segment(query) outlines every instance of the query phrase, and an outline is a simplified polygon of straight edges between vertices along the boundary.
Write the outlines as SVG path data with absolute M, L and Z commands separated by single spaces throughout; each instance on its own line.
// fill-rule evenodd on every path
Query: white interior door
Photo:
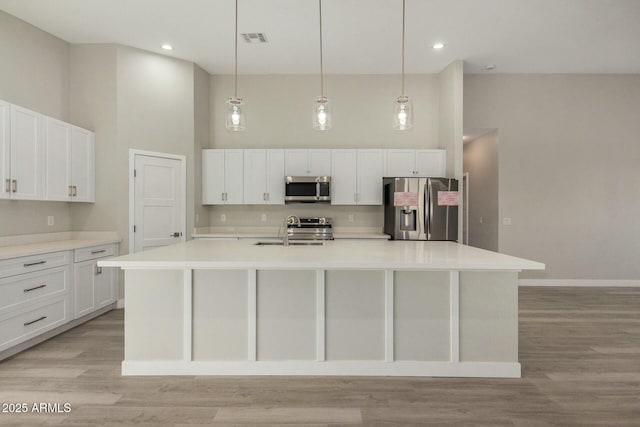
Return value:
M 134 252 L 141 251 L 184 241 L 184 208 L 183 210 L 185 186 L 182 170 L 182 161 L 178 159 L 158 157 L 147 155 L 135 154 L 134 203 Z

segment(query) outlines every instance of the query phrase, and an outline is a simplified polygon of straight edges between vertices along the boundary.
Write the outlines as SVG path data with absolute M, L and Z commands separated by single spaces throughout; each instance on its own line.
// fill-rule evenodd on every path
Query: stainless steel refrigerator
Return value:
M 458 241 L 458 207 L 460 200 L 460 195 L 458 191 L 458 180 L 446 178 L 422 178 L 396 177 L 383 179 L 384 193 L 384 232 L 390 235 L 392 240 L 423 240 Z

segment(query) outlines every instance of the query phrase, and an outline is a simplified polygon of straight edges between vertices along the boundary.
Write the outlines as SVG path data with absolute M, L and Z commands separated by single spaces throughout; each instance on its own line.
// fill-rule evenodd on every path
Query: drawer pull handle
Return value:
M 25 289 L 22 291 L 26 293 L 28 292 L 43 288 L 47 286 L 46 284 L 42 284 L 42 285 L 31 288 Z
M 99 275 L 102 274 L 102 267 L 98 266 L 96 266 L 95 271 L 95 275 Z
M 47 318 L 47 316 L 43 316 L 39 318 L 29 322 L 25 322 L 24 325 L 25 326 L 27 326 L 43 320 Z
M 31 263 L 27 263 L 23 264 L 24 267 L 28 267 L 36 265 L 44 264 L 47 262 L 44 260 L 40 260 L 42 261 L 39 261 Z
M 106 249 L 101 249 L 103 250 L 99 250 L 91 251 L 91 253 L 92 255 L 106 252 Z

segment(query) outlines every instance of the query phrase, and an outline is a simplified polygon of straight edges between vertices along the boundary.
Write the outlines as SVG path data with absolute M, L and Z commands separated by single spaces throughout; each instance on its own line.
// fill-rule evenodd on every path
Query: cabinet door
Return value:
M 409 177 L 416 176 L 415 159 L 415 150 L 407 149 L 392 149 L 387 151 L 387 163 L 385 176 L 392 177 Z
M 32 111 L 11 104 L 11 133 L 10 154 L 11 160 L 10 168 L 12 184 L 11 199 L 44 200 L 44 159 L 43 116 Z
M 383 154 L 382 150 L 374 149 L 362 149 L 357 151 L 357 201 L 359 205 L 382 205 L 383 185 L 382 186 L 383 168 Z
M 95 202 L 95 133 L 73 126 L 71 130 L 71 185 L 74 187 L 72 201 L 77 202 Z
M 357 205 L 356 195 L 357 191 L 357 153 L 355 149 L 335 149 L 332 153 L 331 188 L 331 205 Z
M 95 271 L 94 289 L 95 299 L 95 308 L 98 309 L 114 302 L 115 300 L 114 272 L 114 268 L 102 268 L 96 266 Z
M 267 191 L 266 187 L 267 167 L 267 150 L 255 149 L 244 150 L 244 204 L 265 204 Z
M 232 150 L 225 150 L 225 180 L 224 178 L 226 198 L 225 202 L 228 204 L 243 204 L 243 161 L 243 150 L 239 149 L 234 149 Z
M 10 168 L 10 104 L 0 101 L 0 180 L 0 199 L 5 199 L 9 198 L 11 193 Z
M 267 203 L 283 205 L 284 203 L 285 191 L 285 183 L 284 179 L 285 175 L 285 151 L 280 149 L 273 149 L 269 150 L 266 150 L 267 156 Z
M 203 164 L 202 171 L 202 175 L 203 179 L 202 188 L 203 193 L 202 198 L 203 205 L 212 204 L 224 204 L 224 195 L 225 165 L 224 150 L 204 149 L 202 155 L 202 160 Z
M 445 177 L 445 150 L 435 149 L 433 150 L 416 150 L 416 165 L 417 175 L 423 177 Z
M 97 265 L 95 259 L 74 264 L 74 286 L 75 314 L 74 318 L 78 318 L 91 312 L 97 308 L 95 305 L 95 287 L 94 285 Z
M 331 172 L 331 150 L 327 149 L 309 149 L 308 152 L 308 176 L 330 176 Z
M 308 167 L 308 150 L 304 149 L 294 149 L 290 150 L 285 150 L 285 176 L 308 176 L 310 173 Z
M 45 142 L 45 160 L 46 175 L 45 179 L 46 197 L 47 200 L 61 201 L 68 201 L 72 199 L 71 182 L 71 125 L 55 119 L 48 117 L 46 119 Z
M 9 173 L 9 167 L 11 163 L 11 154 L 9 150 L 11 143 L 9 130 L 9 126 L 11 122 L 11 111 L 10 104 L 0 100 L 0 179 L 3 179 L 0 183 L 0 199 L 8 199 L 11 195 L 11 176 Z

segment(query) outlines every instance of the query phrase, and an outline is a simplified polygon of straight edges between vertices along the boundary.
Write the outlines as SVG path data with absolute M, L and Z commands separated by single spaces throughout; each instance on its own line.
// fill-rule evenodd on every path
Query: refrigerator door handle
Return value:
M 433 211 L 432 188 L 432 182 L 429 177 L 427 180 L 427 202 L 426 211 L 427 209 L 426 216 L 426 226 L 425 224 L 426 230 L 427 240 L 430 240 L 431 236 L 431 219 L 433 215 Z
M 422 235 L 426 232 L 424 228 L 425 212 L 425 186 L 422 182 L 418 181 L 419 182 L 418 189 L 419 200 L 418 201 L 418 215 L 419 217 L 417 222 L 419 227 L 418 234 L 418 239 L 420 239 Z

